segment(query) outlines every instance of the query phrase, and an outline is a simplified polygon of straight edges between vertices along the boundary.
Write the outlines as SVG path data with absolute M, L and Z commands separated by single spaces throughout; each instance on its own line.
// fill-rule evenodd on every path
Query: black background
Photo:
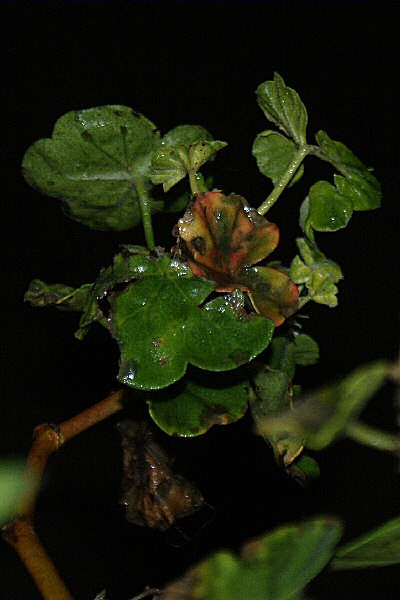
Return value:
M 28 451 L 33 427 L 40 422 L 60 422 L 106 396 L 116 385 L 117 347 L 105 331 L 94 328 L 82 343 L 74 338 L 77 314 L 34 309 L 21 301 L 31 278 L 74 285 L 95 279 L 101 266 L 109 264 L 120 243 L 144 243 L 141 229 L 117 234 L 92 231 L 64 217 L 57 201 L 41 196 L 26 185 L 19 171 L 24 150 L 39 137 L 50 136 L 54 122 L 66 111 L 110 103 L 126 104 L 147 115 L 163 132 L 181 123 L 201 124 L 229 145 L 215 161 L 215 185 L 227 192 L 236 191 L 257 207 L 269 192 L 269 182 L 259 174 L 250 150 L 255 135 L 270 126 L 255 102 L 254 89 L 276 71 L 300 94 L 309 112 L 310 136 L 320 128 L 347 144 L 368 166 L 372 164 L 385 192 L 381 210 L 355 214 L 347 228 L 335 233 L 317 236 L 322 250 L 341 265 L 346 279 L 341 283 L 338 309 L 310 305 L 306 331 L 314 335 L 321 345 L 321 364 L 298 372 L 298 382 L 311 387 L 349 372 L 355 365 L 381 357 L 395 358 L 398 342 L 398 130 L 399 4 L 394 2 L 145 2 L 2 2 L 3 173 L 2 190 L 4 261 L 2 315 L 1 454 L 24 454 Z M 158 436 L 176 458 L 176 469 L 195 481 L 216 510 L 215 521 L 184 548 L 173 548 L 162 534 L 127 524 L 119 500 L 121 462 L 115 417 L 70 442 L 50 463 L 46 486 L 37 508 L 37 529 L 75 598 L 87 600 L 106 587 L 110 600 L 123 600 L 140 592 L 146 584 L 161 585 L 213 550 L 222 547 L 238 548 L 242 542 L 277 525 L 309 515 L 324 513 L 340 515 L 346 522 L 345 540 L 399 514 L 400 481 L 393 458 L 343 441 L 318 456 L 323 475 L 311 490 L 305 491 L 277 470 L 266 444 L 252 433 L 248 418 L 228 427 L 216 428 L 200 438 L 179 440 Z M 320 576 L 310 591 L 315 599 L 398 598 L 399 567 Z M 299 204 L 311 183 L 332 173 L 311 159 L 304 178 L 268 214 L 282 229 L 279 256 L 288 262 L 294 254 Z M 12 550 L 3 543 L 0 554 L 0 597 L 12 600 L 40 597 Z M 365 419 L 379 426 L 394 427 L 395 417 L 390 386 L 366 410 Z M 157 216 L 155 223 L 159 244 L 169 246 L 173 219 Z M 143 407 L 131 407 L 130 415 L 143 414 Z

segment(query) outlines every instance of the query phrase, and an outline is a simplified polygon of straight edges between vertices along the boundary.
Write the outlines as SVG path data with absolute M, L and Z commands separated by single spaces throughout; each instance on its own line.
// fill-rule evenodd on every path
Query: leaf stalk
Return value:
M 192 194 L 193 195 L 200 193 L 199 183 L 198 180 L 196 172 L 190 169 L 189 174 L 189 181 Z
M 155 246 L 154 234 L 152 225 L 151 214 L 151 206 L 150 199 L 148 195 L 142 180 L 139 178 L 135 178 L 135 185 L 138 195 L 141 214 L 144 231 L 145 235 L 146 243 L 149 249 L 153 250 Z
M 266 199 L 257 209 L 259 214 L 263 215 L 274 205 L 286 187 L 306 156 L 311 152 L 311 148 L 307 145 L 299 147 L 297 152 L 294 157 L 293 161 L 289 165 L 279 182 Z

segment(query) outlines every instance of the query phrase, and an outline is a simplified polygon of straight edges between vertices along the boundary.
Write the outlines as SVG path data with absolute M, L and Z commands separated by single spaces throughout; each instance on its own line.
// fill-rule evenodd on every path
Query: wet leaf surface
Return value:
M 178 237 L 178 246 L 183 256 L 187 261 L 194 274 L 216 282 L 216 291 L 231 291 L 238 289 L 248 292 L 253 305 L 257 312 L 273 319 L 275 326 L 280 324 L 298 309 L 298 290 L 288 276 L 279 270 L 268 267 L 251 267 L 265 258 L 276 248 L 279 240 L 279 231 L 275 224 L 269 222 L 248 205 L 244 198 L 235 194 L 225 195 L 219 192 L 209 192 L 204 194 L 197 194 L 184 215 L 178 222 L 174 232 Z
M 274 73 L 274 78 L 259 85 L 256 92 L 259 105 L 268 119 L 277 125 L 287 136 L 292 138 L 298 146 L 306 144 L 306 130 L 308 117 L 305 107 L 296 91 L 286 85 L 282 77 L 278 73 Z
M 221 141 L 211 141 L 206 138 L 196 138 L 196 141 L 182 145 L 179 143 L 181 137 L 187 140 L 189 136 L 180 134 L 172 145 L 163 145 L 153 156 L 151 167 L 151 179 L 154 184 L 163 184 L 164 192 L 168 191 L 188 174 L 197 172 L 199 168 L 219 150 L 225 147 L 227 144 Z
M 110 295 L 110 330 L 119 343 L 121 352 L 119 380 L 132 387 L 149 390 L 166 387 L 182 377 L 189 363 L 200 368 L 215 371 L 231 370 L 251 360 L 268 346 L 273 332 L 273 322 L 261 316 L 249 315 L 245 312 L 243 295 L 239 290 L 227 296 L 221 296 L 204 304 L 208 296 L 215 288 L 215 283 L 193 275 L 189 267 L 167 255 L 157 258 L 140 255 L 133 255 L 129 258 L 131 283 L 121 292 Z
M 329 232 L 336 231 L 347 226 L 353 212 L 353 207 L 351 199 L 341 194 L 339 190 L 326 181 L 319 181 L 310 188 L 309 198 L 310 202 L 310 223 L 314 230 L 324 232 Z
M 140 213 L 135 179 L 145 177 L 148 171 L 152 153 L 160 142 L 160 136 L 154 124 L 128 107 L 116 105 L 110 105 L 79 111 L 71 111 L 60 118 L 55 125 L 52 138 L 41 139 L 31 146 L 26 153 L 23 160 L 23 172 L 27 181 L 47 195 L 63 199 L 66 213 L 73 218 L 95 229 L 112 229 L 121 230 L 130 228 L 140 222 Z
M 66 215 L 94 229 L 105 230 L 126 230 L 140 223 L 139 195 L 149 197 L 152 211 L 166 210 L 172 212 L 181 210 L 187 205 L 188 195 L 186 191 L 179 190 L 165 198 L 160 195 L 150 180 L 152 157 L 157 150 L 166 144 L 191 143 L 199 139 L 211 139 L 210 134 L 201 126 L 181 126 L 170 131 L 162 138 L 153 123 L 127 106 L 108 105 L 79 111 L 72 111 L 62 116 L 56 123 L 51 138 L 40 139 L 29 148 L 23 159 L 23 174 L 28 183 L 45 194 L 62 200 Z
M 258 168 L 262 174 L 271 179 L 274 185 L 277 185 L 291 163 L 293 162 L 297 149 L 296 145 L 290 140 L 278 133 L 270 130 L 258 134 L 253 145 L 252 152 L 256 159 Z M 294 184 L 302 177 L 304 170 L 303 163 L 295 172 L 288 187 Z
M 341 142 L 332 140 L 325 131 L 320 131 L 316 134 L 316 138 L 325 158 L 342 174 L 334 176 L 335 183 L 340 193 L 351 201 L 352 208 L 355 210 L 369 210 L 377 208 L 380 206 L 382 194 L 380 184 L 376 178 L 352 152 L 352 151 Z

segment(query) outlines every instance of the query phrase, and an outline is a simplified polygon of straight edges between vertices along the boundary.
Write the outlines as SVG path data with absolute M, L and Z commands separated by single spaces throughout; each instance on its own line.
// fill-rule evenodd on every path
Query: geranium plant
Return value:
M 306 394 L 295 383 L 296 365 L 308 366 L 318 362 L 319 346 L 302 327 L 305 305 L 311 301 L 335 308 L 342 269 L 318 247 L 315 232 L 333 232 L 346 227 L 354 212 L 379 208 L 382 192 L 375 176 L 345 145 L 319 130 L 312 145 L 307 139 L 307 112 L 297 93 L 277 74 L 257 88 L 257 100 L 268 121 L 277 127 L 257 134 L 252 150 L 260 172 L 272 182 L 273 189 L 257 209 L 255 199 L 214 189 L 211 177 L 203 177 L 201 168 L 227 146 L 199 125 L 181 125 L 162 135 L 148 119 L 125 106 L 111 105 L 67 113 L 57 121 L 51 138 L 40 139 L 29 148 L 22 161 L 25 180 L 43 193 L 59 199 L 67 216 L 94 229 L 121 231 L 143 225 L 147 246 L 124 245 L 108 267 L 102 268 L 96 280 L 76 288 L 33 279 L 24 298 L 34 306 L 48 306 L 82 313 L 75 335 L 82 340 L 91 328 L 104 326 L 120 346 L 119 391 L 57 427 L 48 425 L 38 427 L 28 463 L 28 485 L 23 484 L 14 520 L 5 527 L 5 537 L 17 550 L 47 600 L 72 598 L 40 545 L 31 522 L 42 471 L 50 454 L 79 432 L 124 408 L 124 402 L 147 402 L 151 419 L 168 435 L 191 437 L 204 434 L 213 426 L 237 422 L 250 407 L 256 432 L 265 437 L 279 466 L 305 486 L 318 474 L 317 459 L 308 452 L 322 449 L 343 435 L 392 453 L 399 453 L 399 436 L 376 430 L 358 420 L 368 399 L 389 379 L 398 379 L 398 369 L 383 360 L 359 369 L 338 384 Z M 303 523 L 285 526 L 245 545 L 240 559 L 225 550 L 194 567 L 185 578 L 146 594 L 164 598 L 200 598 L 212 600 L 254 598 L 277 599 L 304 598 L 304 587 L 328 562 L 333 570 L 400 562 L 400 518 L 352 544 L 338 547 L 343 525 L 335 518 L 318 517 Z M 176 521 L 198 510 L 206 502 L 195 486 L 174 473 L 171 464 L 146 423 L 121 423 L 124 453 L 124 501 L 130 522 L 166 530 Z M 316 157 L 332 166 L 334 182 L 316 181 L 299 207 L 298 253 L 287 266 L 279 261 L 279 228 L 265 216 L 284 191 L 301 179 L 308 156 Z M 157 246 L 151 215 L 160 211 L 178 213 L 168 248 Z

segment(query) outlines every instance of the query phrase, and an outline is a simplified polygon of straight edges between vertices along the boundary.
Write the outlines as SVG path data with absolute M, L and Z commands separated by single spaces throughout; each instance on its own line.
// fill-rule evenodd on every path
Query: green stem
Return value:
M 278 199 L 286 187 L 306 156 L 310 153 L 311 149 L 307 144 L 299 147 L 295 155 L 293 160 L 288 167 L 278 183 L 274 188 L 272 192 L 260 206 L 258 209 L 258 214 L 264 215 L 273 205 Z
M 189 171 L 189 179 L 192 195 L 194 195 L 200 193 L 199 183 L 198 180 L 197 175 L 195 171 Z
M 396 453 L 400 453 L 400 440 L 399 436 L 393 435 L 362 423 L 358 421 L 348 422 L 345 428 L 345 433 L 350 439 L 366 446 L 372 447 L 377 450 Z
M 153 250 L 155 246 L 154 234 L 153 231 L 151 217 L 151 210 L 150 199 L 148 195 L 142 180 L 138 177 L 139 178 L 135 178 L 135 185 L 138 195 L 139 203 L 144 230 L 147 245 L 150 250 Z

